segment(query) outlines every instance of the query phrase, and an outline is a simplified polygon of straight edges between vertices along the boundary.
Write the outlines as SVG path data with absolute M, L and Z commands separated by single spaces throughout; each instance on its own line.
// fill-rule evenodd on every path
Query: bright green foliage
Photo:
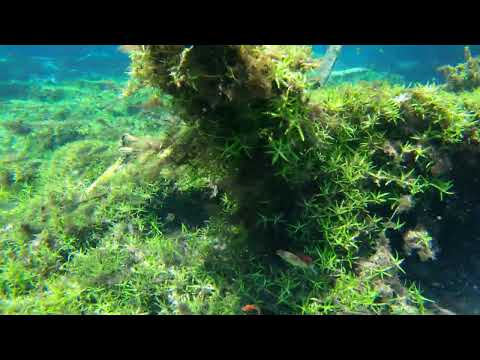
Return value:
M 385 82 L 363 82 L 313 89 L 306 74 L 315 66 L 308 47 L 284 46 L 220 46 L 192 47 L 151 45 L 132 48 L 132 82 L 124 94 L 118 82 L 88 82 L 32 87 L 23 99 L 7 99 L 1 111 L 0 174 L 0 313 L 160 314 L 241 314 L 244 304 L 256 304 L 264 314 L 397 314 L 429 312 L 421 292 L 404 278 L 402 262 L 409 252 L 431 262 L 435 254 L 427 218 L 470 178 L 457 170 L 452 158 L 474 155 L 478 144 L 477 125 L 480 114 L 478 91 L 456 95 L 435 86 L 406 87 Z M 311 268 L 291 267 L 274 254 L 281 249 L 312 257 Z M 389 238 L 403 239 L 406 247 L 394 248 Z
M 452 66 L 443 66 L 438 69 L 446 78 L 446 90 L 458 92 L 461 91 L 470 91 L 479 87 L 480 87 L 480 59 L 473 57 L 468 47 L 465 47 L 465 62 L 454 67 Z

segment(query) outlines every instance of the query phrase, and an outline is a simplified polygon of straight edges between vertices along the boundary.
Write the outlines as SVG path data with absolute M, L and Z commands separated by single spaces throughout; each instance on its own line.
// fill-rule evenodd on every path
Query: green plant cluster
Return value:
M 478 151 L 479 90 L 455 95 L 435 85 L 408 87 L 382 82 L 362 82 L 315 89 L 306 76 L 315 66 L 309 47 L 285 46 L 138 46 L 131 46 L 132 80 L 124 93 L 119 82 L 89 82 L 37 86 L 40 94 L 48 89 L 66 95 L 47 101 L 39 101 L 29 92 L 24 99 L 5 99 L 0 116 L 2 160 L 1 164 L 0 273 L 0 313 L 147 314 L 243 314 L 242 306 L 253 303 L 265 314 L 417 314 L 431 311 L 419 287 L 404 277 L 403 258 L 418 255 L 423 262 L 435 261 L 435 221 L 439 211 L 463 187 L 475 188 L 470 171 L 462 171 L 457 159 L 466 159 L 475 167 Z M 294 267 L 276 256 L 277 249 L 311 257 L 311 267 Z M 15 168 L 32 173 L 28 178 L 14 175 Z
M 477 57 L 473 57 L 469 48 L 470 47 L 465 47 L 464 53 L 465 63 L 459 64 L 456 66 L 443 66 L 438 69 L 446 79 L 446 86 L 447 90 L 456 92 L 465 91 L 469 91 L 480 87 L 480 61 Z
M 385 232 L 404 232 L 399 216 L 410 211 L 417 202 L 433 208 L 431 204 L 452 194 L 452 182 L 447 178 L 449 158 L 462 145 L 475 143 L 475 118 L 457 98 L 434 86 L 420 86 L 410 89 L 383 83 L 349 85 L 313 91 L 305 75 L 315 64 L 307 59 L 302 47 L 276 47 L 274 52 L 270 47 L 251 47 L 252 57 L 262 64 L 269 63 L 270 71 L 263 71 L 262 83 L 264 89 L 272 89 L 270 101 L 263 102 L 266 95 L 234 101 L 230 99 L 218 107 L 222 110 L 202 111 L 194 105 L 200 97 L 204 99 L 217 91 L 221 94 L 228 71 L 226 66 L 207 87 L 195 86 L 196 77 L 190 78 L 190 69 L 204 69 L 212 63 L 201 56 L 205 52 L 235 67 L 235 60 L 244 65 L 243 58 L 227 57 L 234 48 L 241 53 L 242 47 L 217 47 L 177 48 L 183 83 L 177 83 L 175 90 L 169 86 L 177 73 L 162 68 L 137 77 L 152 79 L 149 84 L 160 88 L 181 99 L 177 106 L 188 109 L 189 121 L 198 126 L 194 141 L 205 136 L 215 140 L 203 141 L 205 152 L 215 151 L 219 144 L 216 140 L 222 139 L 221 147 L 229 154 L 217 164 L 217 169 L 232 164 L 224 173 L 229 174 L 236 169 L 238 176 L 219 182 L 221 188 L 235 199 L 238 218 L 248 233 L 248 238 L 264 251 L 287 246 L 322 257 L 330 248 L 336 259 L 341 254 L 340 261 L 325 274 L 334 278 L 338 273 L 355 271 L 354 260 L 365 243 L 375 250 L 379 238 L 385 238 Z M 154 65 L 168 63 L 139 57 L 142 52 L 154 57 L 152 48 L 144 48 L 133 55 L 133 69 L 142 68 L 158 69 Z M 396 287 L 389 293 L 392 299 L 402 298 L 404 291 L 397 278 L 391 275 L 394 280 L 381 282 L 381 286 Z M 246 116 L 238 119 L 244 126 L 236 127 L 229 109 Z M 155 74 L 161 72 L 171 74 L 159 82 Z M 309 63 L 309 67 L 278 65 L 279 60 L 287 65 Z M 384 307 L 372 304 L 372 308 L 386 310 L 392 305 L 387 302 Z M 228 134 L 219 122 L 228 120 Z M 259 77 L 255 71 L 244 79 Z M 197 168 L 206 167 L 191 158 Z M 387 251 L 384 258 L 396 258 Z M 240 81 L 235 84 L 240 87 L 247 86 Z M 389 246 L 380 247 L 384 252 Z M 378 293 L 371 298 L 378 300 Z M 185 85 L 189 91 L 183 93 Z

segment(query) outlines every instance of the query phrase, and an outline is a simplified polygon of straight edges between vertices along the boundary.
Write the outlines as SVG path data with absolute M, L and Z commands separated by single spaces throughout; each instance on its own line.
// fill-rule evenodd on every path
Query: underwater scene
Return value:
M 27 45 L 1 45 L 0 50 L 0 314 L 155 315 L 451 315 L 480 314 L 480 45 Z

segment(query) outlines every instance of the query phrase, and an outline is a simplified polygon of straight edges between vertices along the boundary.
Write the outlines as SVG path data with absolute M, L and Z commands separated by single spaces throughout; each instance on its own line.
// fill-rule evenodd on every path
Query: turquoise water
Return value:
M 463 56 L 464 45 L 348 45 L 344 47 L 340 58 L 337 67 L 366 67 L 378 71 L 383 71 L 398 74 L 402 76 L 409 82 L 427 82 L 434 79 L 438 81 L 441 80 L 436 70 L 438 67 L 447 64 L 456 64 L 463 60 Z M 470 46 L 474 56 L 480 52 L 480 46 L 476 45 Z M 320 54 L 325 50 L 325 46 L 314 46 L 315 50 Z
M 5 45 L 0 47 L 0 80 L 25 80 L 33 78 L 59 80 L 86 77 L 124 77 L 128 68 L 128 56 L 118 51 L 118 45 Z M 463 58 L 463 51 L 464 45 L 345 45 L 335 69 L 343 69 L 355 67 L 365 67 L 376 71 L 390 73 L 402 76 L 407 82 L 426 82 L 434 80 L 440 81 L 436 69 L 442 65 L 459 63 Z M 314 50 L 320 57 L 323 53 L 326 46 L 315 45 Z M 480 46 L 474 45 L 470 47 L 475 56 L 480 50 Z

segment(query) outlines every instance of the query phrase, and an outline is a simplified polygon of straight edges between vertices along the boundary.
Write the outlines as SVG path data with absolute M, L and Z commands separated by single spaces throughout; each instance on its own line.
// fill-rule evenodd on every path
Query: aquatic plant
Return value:
M 457 92 L 462 91 L 470 91 L 479 87 L 480 85 L 480 60 L 472 56 L 469 47 L 465 47 L 464 51 L 465 63 L 459 64 L 455 66 L 446 65 L 439 68 L 438 71 L 442 73 L 446 80 L 446 90 Z
M 438 192 L 441 199 L 450 193 L 451 184 L 429 178 L 428 171 L 434 158 L 439 163 L 438 151 L 441 143 L 458 143 L 473 124 L 453 102 L 449 105 L 449 97 L 430 87 L 417 87 L 406 94 L 404 89 L 384 84 L 362 84 L 354 87 L 349 85 L 331 90 L 308 91 L 309 85 L 302 73 L 308 69 L 294 66 L 282 74 L 284 81 L 268 75 L 261 82 L 268 91 L 254 92 L 243 98 L 227 97 L 214 105 L 199 109 L 197 101 L 207 105 L 215 87 L 221 93 L 224 76 L 227 72 L 224 68 L 209 80 L 209 86 L 194 85 L 197 78 L 190 79 L 190 68 L 205 68 L 194 61 L 202 61 L 201 53 L 207 52 L 222 59 L 230 49 L 187 48 L 170 52 L 177 58 L 177 66 L 182 69 L 181 83 L 173 81 L 176 73 L 154 68 L 151 64 L 170 64 L 173 68 L 176 62 L 160 61 L 155 57 L 153 49 L 143 48 L 143 56 L 138 51 L 133 57 L 133 76 L 150 85 L 159 87 L 181 100 L 176 105 L 186 111 L 185 117 L 196 120 L 195 141 L 203 136 L 211 137 L 214 142 L 204 141 L 204 150 L 213 151 L 222 145 L 228 153 L 217 166 L 227 173 L 236 167 L 243 178 L 229 178 L 230 182 L 220 181 L 222 190 L 233 195 L 238 205 L 238 216 L 258 247 L 260 240 L 267 243 L 266 249 L 279 248 L 287 244 L 291 246 L 308 246 L 316 239 L 323 239 L 316 246 L 347 252 L 346 259 L 354 257 L 362 243 L 370 243 L 388 227 L 398 231 L 402 228 L 398 225 L 389 226 L 390 220 L 412 208 L 415 200 L 430 197 L 432 192 Z M 256 47 L 249 50 L 275 73 L 281 66 L 267 58 L 273 54 L 269 48 Z M 254 174 L 263 180 L 250 179 L 250 185 L 264 196 L 256 199 L 254 191 L 242 192 L 242 182 Z M 304 199 L 302 203 L 290 202 L 269 192 L 268 188 L 283 189 L 282 195 L 289 198 Z M 236 127 L 235 114 L 248 114 L 241 122 L 251 126 Z M 137 77 L 138 69 L 150 68 L 151 74 L 162 73 L 164 77 L 142 73 Z M 371 150 L 376 148 L 395 158 L 393 162 Z M 390 217 L 382 221 L 382 215 L 394 209 Z M 289 55 L 276 55 L 275 59 L 284 59 Z M 258 218 L 249 222 L 252 213 L 257 214 Z M 182 90 L 190 87 L 195 90 L 189 93 Z M 223 144 L 216 140 L 232 138 Z M 398 142 L 397 149 L 391 145 L 392 141 Z M 289 53 L 302 53 L 290 48 Z M 244 104 L 248 105 L 243 111 L 238 110 Z M 255 161 L 254 172 L 249 164 Z M 236 165 L 228 167 L 233 158 Z M 197 168 L 206 166 L 199 162 Z M 272 96 L 272 101 L 263 101 Z M 267 86 L 266 78 L 272 83 Z M 254 124 L 259 117 L 262 121 Z M 195 157 L 188 160 L 195 162 Z
M 456 95 L 436 86 L 405 87 L 384 82 L 345 84 L 315 89 L 307 74 L 320 63 L 312 58 L 309 46 L 185 46 L 139 45 L 128 47 L 132 60 L 131 83 L 120 99 L 120 85 L 90 82 L 56 85 L 72 96 L 39 104 L 36 99 L 7 103 L 2 120 L 13 114 L 33 130 L 12 145 L 12 133 L 1 141 L 1 152 L 12 152 L 12 162 L 0 162 L 0 204 L 9 203 L 0 220 L 0 312 L 5 313 L 168 314 L 410 314 L 431 312 L 427 298 L 406 277 L 405 260 L 418 256 L 433 263 L 444 224 L 457 221 L 476 205 L 465 200 L 479 196 L 472 174 L 478 166 L 478 95 L 476 91 Z M 29 161 L 38 162 L 31 180 L 18 182 L 15 168 L 25 171 Z M 47 128 L 54 128 L 54 141 L 43 142 Z M 74 136 L 59 124 L 77 124 Z M 41 117 L 48 113 L 63 120 L 50 123 Z M 36 118 L 25 114 L 35 106 Z

